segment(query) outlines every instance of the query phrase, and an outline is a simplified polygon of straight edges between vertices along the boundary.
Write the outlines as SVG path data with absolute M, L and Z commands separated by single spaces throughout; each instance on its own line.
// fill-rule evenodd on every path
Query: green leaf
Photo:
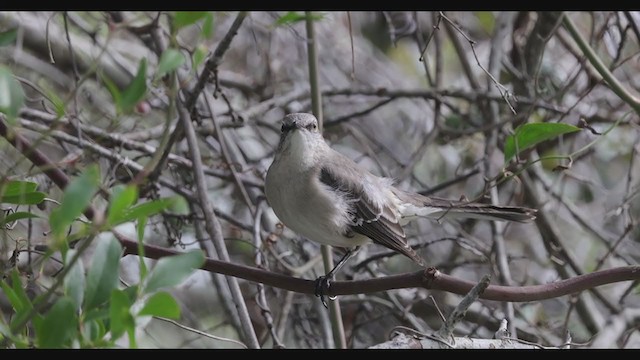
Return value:
M 51 102 L 53 106 L 57 116 L 60 117 L 64 116 L 66 112 L 66 105 L 64 101 L 58 96 L 58 92 L 50 87 L 46 81 L 43 81 L 38 84 L 43 90 L 45 94 L 47 99 Z
M 205 37 L 207 39 L 211 39 L 211 38 L 213 34 L 213 14 L 209 12 L 208 11 L 204 18 L 204 21 L 202 27 L 201 35 Z
M 140 281 L 142 282 L 146 277 L 148 271 L 146 266 L 144 254 L 145 254 L 144 247 L 144 234 L 148 218 L 145 215 L 137 219 L 137 242 L 139 265 Z
M 113 289 L 115 289 L 118 283 L 119 269 L 119 262 L 122 252 L 122 248 L 120 244 L 116 239 L 110 237 L 108 238 L 100 239 L 91 260 L 91 265 L 87 274 L 86 282 L 84 307 L 85 311 L 89 310 L 107 301 Z
M 42 192 L 29 192 L 31 193 L 26 193 L 18 195 L 2 196 L 0 198 L 0 203 L 14 204 L 25 205 L 33 205 L 38 204 L 42 202 L 46 196 L 46 194 Z
M 28 193 L 34 192 L 37 188 L 38 184 L 34 182 L 13 180 L 5 183 L 1 196 L 13 196 Z
M 85 320 L 81 329 L 83 337 L 87 339 L 91 342 L 97 341 L 103 338 L 106 332 L 106 330 L 102 321 L 92 320 Z
M 83 301 L 85 288 L 85 282 L 84 267 L 81 259 L 77 259 L 66 275 L 63 282 L 65 295 L 74 302 L 75 309 L 80 309 Z M 66 252 L 65 267 L 69 264 L 73 258 L 77 253 L 75 249 L 71 249 Z
M 147 91 L 146 78 L 147 65 L 146 58 L 142 58 L 139 65 L 136 76 L 134 78 L 127 88 L 123 91 L 120 103 L 121 112 L 127 113 L 131 112 L 135 107 L 144 97 Z
M 132 207 L 125 212 L 120 219 L 122 222 L 126 222 L 136 220 L 142 217 L 148 217 L 159 213 L 169 207 L 176 201 L 174 197 L 169 197 L 167 198 L 163 198 L 146 202 Z
M 505 162 L 509 161 L 512 157 L 526 149 L 530 148 L 543 141 L 548 140 L 563 134 L 579 131 L 579 128 L 568 124 L 560 123 L 531 123 L 529 124 L 525 124 L 517 128 L 514 135 L 509 136 L 506 138 L 504 150 Z
M 14 268 L 11 272 L 11 285 L 4 281 L 0 281 L 0 286 L 7 297 L 11 305 L 15 310 L 17 315 L 24 312 L 28 312 L 32 307 L 31 302 L 22 286 L 22 282 L 19 275 L 18 271 Z
M 156 265 L 147 276 L 146 283 L 143 288 L 143 293 L 151 293 L 161 288 L 174 286 L 179 284 L 197 269 L 204 264 L 205 258 L 201 250 L 192 250 L 192 251 L 177 255 L 163 258 L 158 261 Z
M 135 327 L 135 322 L 133 317 L 130 312 L 130 308 L 132 303 L 128 295 L 122 290 L 116 290 L 111 291 L 111 298 L 109 310 L 110 325 L 110 329 L 112 336 L 112 340 L 116 340 L 128 330 Z
M 105 307 L 100 307 L 98 308 L 90 309 L 87 311 L 83 312 L 83 318 L 84 322 L 91 321 L 96 321 L 101 322 L 105 320 L 108 320 L 109 316 L 109 309 Z
M 113 188 L 107 218 L 107 224 L 114 225 L 117 223 L 123 223 L 119 219 L 124 216 L 127 209 L 137 201 L 138 195 L 138 187 L 134 185 L 123 186 L 125 185 L 119 185 Z
M 177 11 L 173 19 L 174 31 L 178 32 L 177 31 L 182 28 L 189 25 L 193 24 L 204 17 L 208 13 L 204 11 Z
M 2 219 L 0 217 L 0 227 L 18 220 L 29 218 L 39 218 L 39 216 L 29 212 L 15 212 L 8 215 Z
M 137 239 L 139 243 L 142 243 L 144 238 L 145 228 L 148 218 L 145 216 L 141 216 L 143 217 L 138 218 L 137 225 Z
M 479 12 L 475 12 L 476 17 L 481 26 L 486 33 L 490 35 L 493 34 L 494 29 L 495 25 L 495 18 L 492 12 L 486 11 L 477 11 Z
M 98 189 L 100 180 L 99 168 L 95 163 L 88 166 L 81 174 L 70 182 L 64 192 L 60 206 L 52 211 L 50 217 L 50 225 L 53 235 L 58 239 L 62 239 L 67 228 L 76 218 L 80 216 L 87 207 Z
M 193 63 L 193 70 L 196 71 L 197 67 L 203 62 L 206 57 L 208 53 L 208 49 L 203 45 L 197 46 L 192 57 Z
M 168 292 L 158 292 L 147 299 L 143 308 L 138 314 L 140 316 L 146 315 L 163 317 L 173 319 L 179 319 L 180 315 L 180 307 L 174 298 Z
M 169 211 L 174 214 L 183 215 L 187 215 L 190 213 L 190 209 L 188 201 L 182 196 L 180 195 L 174 195 L 176 196 L 172 197 L 174 200 L 169 207 Z
M 163 53 L 160 59 L 156 75 L 156 78 L 161 78 L 170 72 L 174 71 L 182 65 L 185 61 L 185 56 L 178 50 L 174 48 L 167 48 Z
M 24 91 L 21 85 L 14 77 L 11 71 L 6 66 L 0 65 L 0 113 L 4 113 L 7 117 L 8 122 L 12 125 L 15 125 L 18 114 L 24 103 L 25 96 Z
M 36 332 L 36 342 L 39 348 L 59 348 L 69 344 L 70 340 L 76 336 L 78 329 L 78 323 L 73 301 L 67 297 L 60 297 L 43 318 L 38 318 L 34 319 L 34 324 Z
M 16 28 L 10 29 L 6 31 L 0 32 L 0 47 L 3 46 L 9 45 L 14 43 L 17 37 L 17 33 L 18 29 L 16 26 Z
M 115 83 L 107 76 L 100 74 L 100 77 L 112 96 L 116 108 L 116 112 L 119 114 L 123 111 L 121 107 L 122 99 L 122 94 L 121 92 Z
M 306 14 L 302 13 L 295 12 L 291 11 L 293 12 L 288 12 L 277 19 L 275 23 L 278 26 L 287 25 L 306 20 Z M 323 18 L 323 16 L 319 14 L 311 14 L 311 20 L 319 20 Z
M 9 338 L 13 341 L 14 336 L 13 335 L 9 327 L 9 326 L 2 322 L 0 322 L 0 340 L 4 340 L 3 337 Z
M 9 302 L 16 312 L 17 312 L 22 309 L 23 305 L 21 300 L 9 284 L 4 281 L 0 281 L 0 289 L 1 287 L 3 293 L 7 298 Z

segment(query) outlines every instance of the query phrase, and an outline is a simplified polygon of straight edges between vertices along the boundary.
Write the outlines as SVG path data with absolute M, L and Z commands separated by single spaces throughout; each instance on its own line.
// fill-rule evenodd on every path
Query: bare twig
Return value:
M 355 81 L 355 51 L 354 46 L 353 31 L 352 26 L 351 15 L 349 11 L 347 11 L 347 15 L 349 31 L 350 40 L 351 48 L 351 59 L 352 71 L 350 75 L 351 79 Z
M 235 303 L 231 294 L 228 282 L 226 280 L 225 276 L 218 273 L 210 273 L 210 278 L 213 285 L 215 287 L 218 298 L 224 310 L 230 318 L 231 324 L 239 334 L 241 331 L 241 325 L 238 313 L 235 309 Z M 205 239 L 205 233 L 203 221 L 194 221 L 194 227 L 196 238 L 200 247 L 208 257 L 215 258 L 219 258 L 215 248 L 211 239 Z M 194 202 L 189 202 L 191 212 L 195 213 L 200 210 Z
M 80 140 L 76 137 L 70 135 L 61 131 L 51 129 L 43 125 L 32 122 L 28 120 L 21 119 L 21 124 L 26 128 L 37 131 L 46 132 L 52 137 L 79 146 L 81 145 L 94 151 L 100 156 L 122 165 L 129 169 L 134 173 L 137 174 L 143 171 L 144 167 L 131 159 L 123 156 L 116 152 L 89 141 L 85 140 Z M 166 187 L 190 200 L 196 200 L 197 198 L 189 189 L 179 186 L 162 176 L 157 179 L 159 184 Z M 251 226 L 243 223 L 233 217 L 222 212 L 218 209 L 214 209 L 214 213 L 218 216 L 238 227 L 248 231 L 251 231 Z M 53 174 L 59 171 L 64 175 L 64 173 L 53 163 L 51 171 L 53 175 L 47 174 L 47 176 L 54 176 L 54 179 L 60 177 Z M 59 184 L 55 179 L 53 183 Z
M 185 104 L 187 109 L 191 111 L 204 87 L 209 80 L 212 74 L 218 71 L 217 69 L 224 55 L 229 48 L 231 42 L 237 33 L 248 13 L 245 11 L 240 11 L 236 16 L 236 18 L 227 32 L 205 64 L 205 66 L 187 100 Z
M 476 102 L 481 99 L 486 99 L 492 101 L 498 101 L 502 102 L 504 99 L 503 95 L 499 96 L 482 91 L 471 91 L 444 89 L 437 91 L 433 89 L 390 89 L 384 88 L 366 89 L 361 89 L 350 87 L 341 89 L 328 89 L 323 91 L 323 96 L 333 96 L 344 95 L 348 96 L 357 95 L 362 95 L 384 97 L 401 97 L 416 98 L 435 99 L 441 97 L 450 97 L 463 99 L 472 102 Z M 551 104 L 545 104 L 539 101 L 524 97 L 518 97 L 518 104 L 528 104 L 540 108 L 558 113 L 565 112 L 556 106 Z
M 221 127 L 215 116 L 213 107 L 209 92 L 205 88 L 204 93 L 204 101 L 210 113 L 213 124 L 216 130 L 217 138 L 220 145 L 220 149 L 235 182 L 247 206 L 252 214 L 256 214 L 256 209 L 251 200 L 247 192 L 234 165 L 226 143 L 225 136 L 222 131 Z
M 272 314 L 265 293 L 264 285 L 258 282 L 258 292 L 256 296 L 256 302 L 260 308 L 273 342 L 275 348 L 285 348 L 284 344 L 283 344 L 276 333 Z M 257 208 L 254 217 L 254 221 L 253 242 L 256 249 L 254 259 L 256 266 L 265 268 L 267 265 L 262 253 L 262 246 L 263 242 L 260 234 L 261 224 L 260 220 L 262 216 L 262 202 L 259 202 L 256 206 Z
M 629 25 L 632 29 L 636 37 L 636 41 L 640 44 L 640 31 L 632 16 L 629 11 L 624 11 L 624 14 L 626 18 L 629 23 Z
M 488 72 L 494 76 L 499 76 L 501 69 L 501 62 L 498 60 L 504 56 L 504 52 L 502 42 L 507 35 L 512 32 L 512 17 L 510 13 L 503 12 L 498 15 L 496 21 L 495 30 L 491 42 L 491 49 L 488 68 Z M 491 228 L 494 254 L 500 280 L 501 283 L 508 285 L 514 285 L 511 275 L 511 271 L 509 267 L 507 247 L 504 240 L 505 223 L 501 222 L 490 222 Z M 485 144 L 485 154 L 483 161 L 485 177 L 490 178 L 489 174 L 493 173 L 490 160 L 492 157 L 494 150 L 498 148 L 498 138 L 499 132 L 498 128 L 495 128 L 487 134 Z M 506 315 L 505 326 L 509 326 L 509 333 L 516 334 L 514 309 L 512 303 L 503 303 L 503 309 Z M 485 113 L 486 121 L 493 123 L 497 123 L 500 115 L 497 103 L 493 102 L 482 107 Z M 493 205 L 499 205 L 498 188 L 494 186 L 489 190 L 490 200 Z M 495 93 L 495 88 L 491 86 L 491 80 L 487 78 L 486 85 L 488 93 Z
M 228 49 L 239 28 L 247 14 L 247 12 L 240 11 L 237 15 L 233 23 L 228 31 L 215 49 L 213 55 L 208 59 L 202 72 L 196 84 L 193 89 L 189 94 L 184 104 L 187 113 L 191 112 L 195 106 L 200 94 L 213 73 L 217 72 L 217 68 L 222 60 L 222 58 Z M 163 168 L 171 150 L 176 142 L 183 137 L 184 128 L 177 125 L 167 141 L 163 152 L 158 163 L 158 168 Z M 178 76 L 179 83 L 182 83 L 182 75 Z M 162 42 L 161 38 L 158 43 Z M 157 34 L 157 31 L 152 32 Z
M 158 148 L 152 146 L 145 142 L 131 140 L 127 134 L 122 134 L 105 131 L 98 127 L 90 125 L 79 124 L 80 129 L 99 143 L 107 143 L 104 145 L 116 145 L 128 150 L 135 150 L 150 155 L 157 153 Z M 55 123 L 68 124 L 70 120 L 66 117 L 59 117 L 53 114 L 49 114 L 35 109 L 26 109 L 21 110 L 19 115 L 25 119 L 38 120 L 50 125 Z M 192 167 L 192 162 L 188 159 L 173 153 L 169 153 L 169 162 L 191 171 Z M 210 167 L 205 167 L 203 171 L 208 175 L 226 179 L 233 179 L 234 175 L 228 172 Z M 247 186 L 257 187 L 260 188 L 264 185 L 262 181 L 257 179 L 253 179 L 245 174 L 237 173 L 238 178 Z M 25 126 L 30 126 L 26 122 Z
M 203 166 L 195 131 L 187 110 L 182 103 L 177 103 L 178 115 L 181 123 L 184 129 L 185 136 L 189 145 L 191 160 L 194 166 L 194 174 L 197 191 L 199 195 L 201 207 L 205 218 L 205 229 L 213 241 L 218 255 L 223 260 L 229 262 L 230 260 L 222 234 L 222 230 L 219 222 L 212 210 L 213 207 L 209 200 L 203 169 Z M 229 276 L 228 281 L 231 293 L 235 301 L 243 331 L 245 340 L 250 348 L 259 348 L 260 346 L 258 341 L 244 300 L 237 279 Z
M 490 279 L 490 275 L 484 275 L 478 284 L 473 287 L 450 314 L 440 328 L 435 334 L 437 336 L 448 341 L 452 338 L 453 331 L 458 322 L 463 319 L 467 310 L 478 298 L 485 290 L 489 285 Z
M 309 77 L 312 109 L 314 114 L 318 120 L 318 131 L 322 134 L 323 128 L 323 113 L 319 77 L 317 48 L 315 32 L 313 20 L 311 12 L 307 10 L 305 22 L 307 34 L 307 42 Z M 339 301 L 337 298 L 331 302 L 329 307 L 335 347 L 345 349 L 347 346 Z M 331 247 L 327 245 L 322 245 L 321 249 L 325 271 L 328 273 L 333 267 L 333 260 Z
M 640 114 L 640 99 L 630 93 L 613 75 L 589 45 L 582 37 L 573 23 L 573 21 L 565 14 L 562 19 L 563 24 L 589 61 L 596 69 L 608 84 L 613 92 L 617 95 L 632 108 L 638 114 Z
M 488 71 L 484 67 L 481 63 L 479 59 L 475 50 L 475 41 L 465 34 L 454 22 L 444 15 L 444 13 L 440 12 L 441 17 L 444 19 L 456 29 L 469 43 L 473 54 L 477 64 L 493 82 L 504 100 L 507 104 L 514 115 L 517 113 L 508 99 L 514 97 L 509 90 L 503 85 Z
M 227 342 L 235 344 L 240 346 L 246 349 L 247 347 L 245 344 L 239 341 L 229 338 L 218 336 L 181 324 L 174 320 L 161 317 L 153 317 L 156 319 L 170 323 L 184 330 L 215 340 Z

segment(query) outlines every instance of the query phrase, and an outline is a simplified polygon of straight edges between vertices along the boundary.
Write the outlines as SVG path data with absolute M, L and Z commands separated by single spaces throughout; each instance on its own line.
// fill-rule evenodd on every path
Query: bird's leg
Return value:
M 356 247 L 348 249 L 344 256 L 340 260 L 334 267 L 331 271 L 328 272 L 325 276 L 321 276 L 316 279 L 315 284 L 315 296 L 320 297 L 323 305 L 328 308 L 327 304 L 324 298 L 324 293 L 330 288 L 330 283 L 334 278 L 335 273 L 340 270 L 340 269 L 349 259 L 352 256 L 360 249 L 360 246 L 356 246 Z M 331 301 L 335 299 L 335 297 L 330 297 Z

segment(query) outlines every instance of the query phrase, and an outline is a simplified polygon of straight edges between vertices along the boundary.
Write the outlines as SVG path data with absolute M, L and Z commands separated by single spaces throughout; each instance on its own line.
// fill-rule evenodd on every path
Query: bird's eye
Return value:
M 285 125 L 283 124 L 281 127 L 281 132 L 284 133 L 286 129 Z
M 315 130 L 317 129 L 317 125 L 315 124 L 310 124 L 305 127 L 309 130 Z

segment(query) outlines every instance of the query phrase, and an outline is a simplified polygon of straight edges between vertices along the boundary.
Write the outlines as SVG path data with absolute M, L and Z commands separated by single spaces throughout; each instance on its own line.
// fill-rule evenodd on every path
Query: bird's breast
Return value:
M 280 166 L 276 164 L 269 169 L 266 184 L 266 196 L 273 210 L 283 224 L 298 234 L 318 243 L 335 246 L 348 247 L 359 245 L 367 241 L 366 237 L 358 236 L 347 237 L 350 221 L 348 212 L 350 204 L 341 194 L 328 191 L 315 177 L 318 175 L 311 172 L 296 172 L 286 166 Z

